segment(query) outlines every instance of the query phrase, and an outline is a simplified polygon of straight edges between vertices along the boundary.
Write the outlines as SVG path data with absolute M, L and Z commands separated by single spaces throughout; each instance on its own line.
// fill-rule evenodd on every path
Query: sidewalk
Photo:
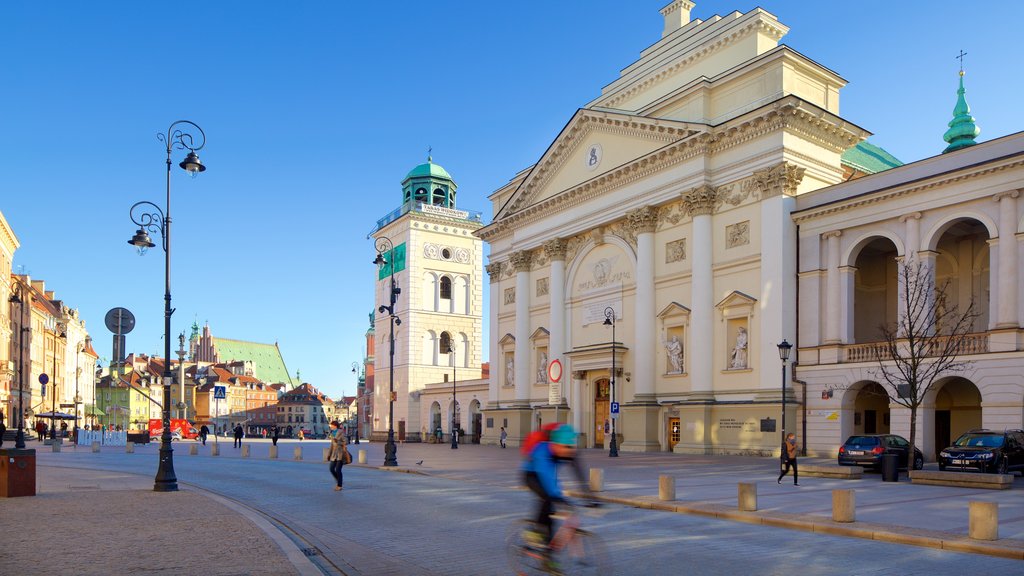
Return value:
M 0 533 L 5 534 L 0 550 L 0 572 L 7 574 L 29 574 L 45 576 L 128 574 L 197 574 L 227 576 L 245 574 L 272 576 L 299 573 L 277 541 L 243 514 L 201 491 L 182 487 L 179 492 L 154 493 L 152 477 L 96 470 L 75 469 L 72 480 L 66 476 L 68 470 L 40 464 L 37 468 L 37 496 L 0 499 Z

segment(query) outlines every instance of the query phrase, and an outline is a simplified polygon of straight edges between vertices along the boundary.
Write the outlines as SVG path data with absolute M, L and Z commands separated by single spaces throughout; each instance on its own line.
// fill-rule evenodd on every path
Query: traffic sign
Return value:
M 554 359 L 549 363 L 548 372 L 549 379 L 553 382 L 559 382 L 561 378 L 562 374 L 562 365 L 559 359 Z
M 39 383 L 45 386 L 49 381 L 49 376 L 45 373 L 41 373 L 38 378 Z
M 611 414 L 618 414 L 620 411 L 620 406 L 619 402 L 612 402 L 611 405 Z
M 214 386 L 214 399 L 226 399 L 226 386 Z

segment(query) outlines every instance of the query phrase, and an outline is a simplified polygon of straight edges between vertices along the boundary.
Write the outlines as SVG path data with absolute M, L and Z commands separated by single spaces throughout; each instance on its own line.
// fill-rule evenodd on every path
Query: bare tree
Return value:
M 910 409 L 910 453 L 908 457 L 908 469 L 912 469 L 916 442 L 918 409 L 938 378 L 962 371 L 971 363 L 959 359 L 962 354 L 970 352 L 968 339 L 978 315 L 973 299 L 963 312 L 949 302 L 949 280 L 936 286 L 932 266 L 916 258 L 908 258 L 898 264 L 898 285 L 904 295 L 905 307 L 899 310 L 896 323 L 880 325 L 883 342 L 877 351 L 878 369 L 873 371 L 892 401 Z

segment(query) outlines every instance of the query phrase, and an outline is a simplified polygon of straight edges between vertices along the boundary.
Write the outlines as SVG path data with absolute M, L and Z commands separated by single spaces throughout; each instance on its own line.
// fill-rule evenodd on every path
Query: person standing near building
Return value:
M 273 445 L 277 447 L 277 442 L 279 437 L 280 431 L 276 424 L 271 427 L 271 436 Z
M 240 448 L 242 443 L 242 439 L 244 434 L 243 428 L 242 428 L 241 424 L 237 424 L 234 430 L 234 448 Z
M 506 448 L 507 431 L 506 431 L 504 427 L 500 427 L 500 444 L 501 448 Z
M 2 448 L 4 440 L 4 435 L 6 431 L 6 427 L 4 421 L 4 417 L 3 413 L 0 413 L 0 448 Z
M 342 470 L 344 465 L 351 462 L 351 457 L 347 450 L 345 434 L 339 429 L 340 425 L 337 421 L 333 421 L 329 424 L 330 430 L 328 435 L 331 443 L 328 455 L 330 473 L 334 477 L 336 482 L 335 491 L 339 491 L 343 489 L 343 475 Z
M 778 478 L 778 483 L 781 484 L 781 480 L 789 471 L 791 466 L 792 468 L 795 486 L 799 486 L 798 480 L 797 457 L 797 452 L 796 437 L 794 433 L 788 433 L 783 447 L 782 456 L 782 465 L 784 466 Z
M 204 446 L 206 445 L 206 441 L 209 434 L 209 427 L 205 424 L 201 426 L 199 436 L 201 441 Z

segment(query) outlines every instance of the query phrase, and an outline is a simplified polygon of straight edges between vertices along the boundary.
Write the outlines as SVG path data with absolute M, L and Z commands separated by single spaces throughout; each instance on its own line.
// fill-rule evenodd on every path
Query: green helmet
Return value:
M 563 424 L 551 432 L 549 440 L 553 443 L 569 446 L 575 446 L 577 442 L 576 432 L 570 424 Z

